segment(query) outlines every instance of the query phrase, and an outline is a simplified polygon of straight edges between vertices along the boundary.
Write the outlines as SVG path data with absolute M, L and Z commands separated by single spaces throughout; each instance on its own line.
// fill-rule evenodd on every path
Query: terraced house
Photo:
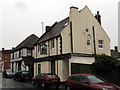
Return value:
M 11 54 L 11 58 L 10 63 L 11 61 L 11 67 L 12 71 L 16 72 L 19 71 L 23 71 L 24 70 L 29 71 L 33 73 L 34 71 L 32 70 L 34 70 L 33 66 L 34 62 L 34 42 L 39 38 L 35 35 L 33 34 L 29 36 L 18 45 L 14 48 L 12 50 Z
M 90 66 L 94 61 L 94 55 L 99 54 L 103 54 L 110 55 L 110 39 L 104 30 L 101 25 L 101 17 L 99 14 L 99 12 L 94 16 L 91 12 L 87 6 L 86 6 L 81 10 L 79 11 L 77 7 L 71 7 L 70 9 L 69 16 L 63 20 L 59 21 L 61 22 L 56 22 L 51 26 L 46 26 L 46 32 L 35 42 L 34 47 L 35 54 L 34 59 L 35 57 L 34 64 L 34 76 L 38 75 L 40 73 L 56 73 L 61 79 L 61 81 L 65 81 L 68 76 L 72 74 L 79 73 L 90 73 Z

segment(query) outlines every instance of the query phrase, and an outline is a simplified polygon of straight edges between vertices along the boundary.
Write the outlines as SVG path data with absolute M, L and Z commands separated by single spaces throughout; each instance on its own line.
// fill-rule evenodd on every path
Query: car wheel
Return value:
M 67 85 L 66 90 L 71 90 L 69 86 L 68 87 Z

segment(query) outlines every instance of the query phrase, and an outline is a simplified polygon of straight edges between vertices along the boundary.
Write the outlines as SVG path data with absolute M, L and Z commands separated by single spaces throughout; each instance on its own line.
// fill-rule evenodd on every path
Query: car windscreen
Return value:
M 47 77 L 50 78 L 58 78 L 57 75 L 53 74 L 47 74 Z
M 105 83 L 106 81 L 100 77 L 99 76 L 89 75 L 91 76 L 87 76 L 87 77 L 91 82 L 92 83 Z

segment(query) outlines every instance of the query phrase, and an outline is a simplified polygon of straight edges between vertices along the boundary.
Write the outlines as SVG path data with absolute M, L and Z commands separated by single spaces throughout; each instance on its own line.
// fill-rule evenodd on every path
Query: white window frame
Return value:
M 98 45 L 99 49 L 103 49 L 103 40 L 98 40 Z
M 51 39 L 51 48 L 52 50 L 55 46 L 54 43 L 54 39 L 55 38 Z
M 31 49 L 27 49 L 27 56 L 32 56 L 32 50 Z

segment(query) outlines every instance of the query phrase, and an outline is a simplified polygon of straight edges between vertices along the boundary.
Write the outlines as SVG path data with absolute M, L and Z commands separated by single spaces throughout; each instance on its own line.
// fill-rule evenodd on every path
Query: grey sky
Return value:
M 11 48 L 16 46 L 27 37 L 31 34 L 36 34 L 39 38 L 42 34 L 42 22 L 44 22 L 44 26 L 49 25 L 47 26 L 51 26 L 54 22 L 59 21 L 65 18 L 69 15 L 69 9 L 71 6 L 75 6 L 79 8 L 79 10 L 80 10 L 85 7 L 86 4 L 88 7 L 94 15 L 95 15 L 97 11 L 99 11 L 101 15 L 102 22 L 102 26 L 110 38 L 111 40 L 111 48 L 115 47 L 114 46 L 114 45 L 118 45 L 118 1 L 120 0 L 1 0 L 0 3 L 0 37 L 1 35 L 0 44 L 0 48 L 2 48 L 11 49 Z M 1 44 L 2 42 L 2 46 Z

